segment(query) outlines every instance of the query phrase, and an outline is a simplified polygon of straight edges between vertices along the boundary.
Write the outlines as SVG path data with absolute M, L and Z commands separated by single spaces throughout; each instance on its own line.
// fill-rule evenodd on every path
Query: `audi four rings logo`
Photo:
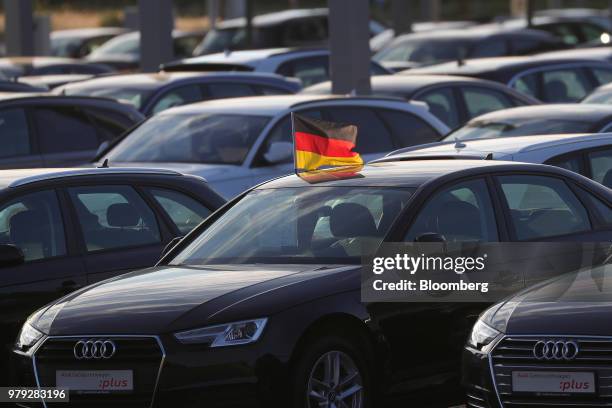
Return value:
M 109 359 L 115 355 L 117 348 L 114 342 L 110 340 L 80 340 L 75 345 L 73 349 L 74 357 L 78 360 L 87 359 L 85 360 L 96 359 Z
M 551 340 L 547 341 L 538 341 L 533 348 L 533 355 L 538 360 L 572 360 L 579 354 L 579 345 L 574 341 L 554 341 Z

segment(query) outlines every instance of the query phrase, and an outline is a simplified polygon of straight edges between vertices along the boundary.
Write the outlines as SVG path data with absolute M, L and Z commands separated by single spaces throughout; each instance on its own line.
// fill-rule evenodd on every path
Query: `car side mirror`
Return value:
M 264 153 L 263 158 L 270 164 L 278 164 L 286 162 L 291 160 L 293 156 L 293 144 L 290 142 L 281 141 L 279 142 L 274 142 L 270 144 L 268 150 Z
M 163 248 L 161 255 L 163 257 L 168 253 L 182 240 L 183 236 L 179 236 L 174 238 Z
M 23 264 L 25 260 L 24 254 L 20 248 L 16 246 L 8 244 L 2 244 L 0 247 L 0 268 L 6 267 L 17 266 Z
M 424 233 L 415 238 L 415 242 L 424 243 L 446 243 L 446 239 L 443 234 L 435 233 Z

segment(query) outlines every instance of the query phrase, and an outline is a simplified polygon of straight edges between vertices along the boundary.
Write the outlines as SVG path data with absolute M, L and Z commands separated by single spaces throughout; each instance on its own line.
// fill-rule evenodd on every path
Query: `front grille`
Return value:
M 80 393 L 73 390 L 70 394 L 70 403 L 47 404 L 48 407 L 56 406 L 60 407 L 108 407 L 112 405 L 113 408 L 130 407 L 138 408 L 151 407 L 159 374 L 163 360 L 163 350 L 155 337 L 102 337 L 96 336 L 95 339 L 112 340 L 116 345 L 116 353 L 111 359 L 85 360 L 76 360 L 73 350 L 77 341 L 94 338 L 90 337 L 50 338 L 35 352 L 35 363 L 40 387 L 56 387 L 56 370 L 133 370 L 133 376 L 134 388 L 132 392 Z
M 469 408 L 489 408 L 490 404 L 488 403 L 486 395 L 480 390 L 476 388 L 471 388 L 466 394 L 466 406 Z
M 502 339 L 494 348 L 490 355 L 493 374 L 496 385 L 496 390 L 503 407 L 531 406 L 546 407 L 612 407 L 612 338 L 583 337 L 579 336 L 546 337 L 538 336 L 510 336 Z M 596 395 L 559 395 L 517 394 L 512 391 L 512 371 L 582 371 L 595 373 Z M 570 361 L 562 360 L 537 360 L 532 352 L 537 342 L 542 341 L 575 341 L 579 346 L 580 351 L 576 357 Z

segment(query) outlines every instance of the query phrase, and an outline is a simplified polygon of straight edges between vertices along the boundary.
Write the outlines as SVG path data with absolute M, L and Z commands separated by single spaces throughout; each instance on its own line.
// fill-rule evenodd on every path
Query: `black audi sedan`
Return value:
M 447 242 L 482 241 L 604 241 L 612 239 L 611 209 L 612 191 L 577 174 L 549 166 L 481 160 L 441 160 L 379 163 L 359 169 L 325 173 L 329 181 L 287 175 L 249 190 L 216 212 L 168 251 L 156 267 L 127 274 L 77 291 L 33 313 L 23 327 L 14 349 L 13 385 L 70 388 L 73 404 L 129 404 L 143 406 L 267 406 L 300 407 L 327 406 L 372 407 L 378 394 L 420 388 L 458 377 L 461 350 L 472 323 L 464 306 L 458 304 L 362 303 L 360 293 L 361 256 L 372 254 L 382 242 L 423 241 L 433 233 L 443 234 Z
M 6 384 L 6 359 L 9 348 L 22 323 L 34 310 L 55 299 L 89 284 L 133 270 L 154 265 L 159 258 L 165 245 L 175 237 L 184 235 L 225 202 L 201 178 L 164 170 L 144 169 L 95 168 L 91 169 L 32 169 L 0 171 L 0 296 L 0 384 Z
M 500 82 L 514 89 L 547 103 L 566 103 L 579 101 L 596 88 L 612 81 L 612 67 L 609 62 L 594 58 L 581 58 L 544 53 L 539 55 L 519 57 L 504 57 L 473 59 L 462 61 L 445 63 L 402 71 L 405 75 L 420 74 L 451 75 L 468 76 Z
M 612 276 L 612 266 L 608 265 L 584 269 L 529 288 L 491 307 L 484 312 L 474 327 L 464 351 L 463 380 L 467 390 L 468 407 L 498 408 L 519 406 L 566 407 L 597 407 L 608 406 L 612 401 L 612 369 L 610 365 L 612 348 L 612 331 L 609 320 L 612 310 L 612 294 L 609 283 Z

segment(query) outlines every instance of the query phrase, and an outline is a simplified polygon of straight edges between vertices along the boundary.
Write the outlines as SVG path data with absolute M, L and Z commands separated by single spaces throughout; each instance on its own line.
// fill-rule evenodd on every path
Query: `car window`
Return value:
M 2 147 L 0 150 L 0 157 L 11 157 L 27 155 L 31 153 L 30 139 L 26 114 L 23 109 L 15 108 L 17 109 L 10 109 L 0 110 L 0 143 Z
M 588 164 L 590 167 L 592 179 L 612 189 L 612 149 L 607 149 L 605 150 L 600 150 L 588 153 Z
M 591 71 L 595 77 L 598 83 L 598 85 L 607 84 L 611 82 L 612 82 L 612 71 L 611 69 L 599 68 L 591 68 Z
M 269 133 L 260 151 L 260 156 L 266 153 L 272 143 L 280 142 L 293 143 L 292 127 L 290 115 L 287 115 L 277 122 Z M 320 111 L 316 109 L 309 109 L 307 110 L 298 111 L 300 115 L 316 119 L 323 119 Z M 284 162 L 289 163 L 293 161 L 292 156 Z M 265 160 L 259 159 L 259 163 L 266 164 Z
M 100 141 L 111 141 L 121 135 L 135 123 L 123 115 L 117 112 L 105 109 L 85 109 L 85 110 L 97 128 L 102 140 Z
M 277 71 L 278 74 L 289 77 L 295 77 L 301 80 L 303 87 L 305 87 L 329 80 L 329 58 L 326 56 L 316 56 L 314 57 L 309 57 L 301 58 L 286 62 L 280 65 Z
M 398 147 L 406 147 L 440 140 L 440 133 L 424 120 L 415 114 L 387 109 L 378 109 L 377 112 L 383 119 L 387 126 L 391 131 L 394 139 Z
M 540 96 L 538 90 L 538 74 L 530 74 L 522 76 L 515 81 L 512 85 L 513 88 L 522 93 L 531 96 L 535 98 L 539 98 Z
M 513 104 L 503 93 L 496 91 L 478 87 L 463 87 L 461 90 L 469 117 L 470 119 L 482 114 L 514 106 Z
M 437 233 L 443 235 L 447 242 L 498 242 L 498 236 L 493 207 L 486 183 L 481 179 L 459 183 L 435 193 L 418 213 L 413 224 L 403 239 L 408 242 L 413 242 L 421 235 L 429 233 Z
M 556 103 L 571 102 L 576 102 L 580 100 L 591 91 L 591 87 L 582 70 L 578 68 L 566 68 L 542 72 L 543 90 L 542 100 L 546 102 Z
M 289 94 L 293 93 L 286 89 L 282 88 L 264 85 L 256 85 L 255 87 L 258 91 L 259 94 L 266 95 L 279 95 Z
M 528 37 L 512 36 L 510 39 L 512 51 L 512 54 L 517 55 L 523 55 L 545 50 L 547 44 L 543 43 L 539 40 L 534 38 Z
M 256 95 L 255 91 L 251 86 L 247 84 L 233 83 L 211 83 L 206 85 L 209 97 L 214 99 L 229 98 L 234 97 L 251 96 Z
M 599 216 L 600 219 L 608 226 L 612 226 L 612 208 L 601 200 L 583 189 L 579 189 L 584 193 L 581 196 L 585 198 L 591 205 Z
M 85 114 L 78 109 L 70 107 L 52 107 L 47 108 L 36 108 L 33 110 L 35 123 L 37 128 L 41 153 L 55 153 L 75 151 L 79 151 L 96 150 L 99 145 L 98 135 L 93 125 Z
M 573 27 L 566 23 L 554 23 L 537 27 L 549 32 L 562 39 L 565 44 L 572 45 L 577 45 L 580 41 L 578 34 Z
M 547 165 L 548 164 L 568 170 L 579 174 L 583 174 L 582 161 L 579 155 L 575 155 L 569 157 L 565 156 L 562 158 L 554 158 L 548 161 Z
M 502 191 L 508 205 L 512 222 L 518 240 L 538 239 L 568 234 L 590 230 L 591 226 L 586 210 L 564 181 L 554 178 L 542 176 L 503 176 L 499 177 Z
M 328 114 L 332 122 L 346 123 L 356 125 L 359 130 L 358 133 L 356 146 L 354 150 L 361 154 L 387 152 L 394 149 L 394 145 L 390 134 L 385 125 L 375 112 L 371 109 L 362 107 L 331 107 L 327 108 L 322 108 L 323 112 Z
M 149 189 L 152 195 L 172 220 L 182 234 L 187 234 L 203 220 L 211 214 L 211 210 L 194 199 L 185 194 L 176 191 L 164 189 Z
M 287 46 L 310 44 L 325 41 L 328 37 L 327 18 L 320 18 L 313 17 L 290 21 L 285 24 L 283 44 Z
M 134 189 L 128 186 L 96 186 L 94 187 L 76 187 L 68 190 L 76 212 L 87 250 L 91 252 L 100 250 L 139 246 L 161 242 L 159 228 L 154 213 Z
M 26 195 L 8 202 L 0 206 L 0 242 L 4 244 L 12 244 L 18 247 L 23 251 L 26 261 L 31 261 L 66 255 L 66 241 L 62 219 L 57 197 L 55 191 L 44 191 Z
M 199 87 L 194 85 L 187 85 L 185 86 L 177 87 L 163 94 L 155 104 L 152 111 L 154 114 L 175 106 L 179 106 L 203 100 L 204 98 Z
M 430 112 L 444 123 L 450 128 L 453 129 L 459 125 L 458 109 L 456 105 L 452 89 L 449 86 L 444 88 L 438 88 L 422 94 L 414 99 L 427 103 Z
M 583 36 L 585 42 L 601 42 L 602 36 L 603 34 L 607 34 L 605 30 L 598 26 L 593 24 L 588 24 L 583 22 L 579 25 L 579 29 Z
M 469 57 L 473 58 L 490 57 L 504 56 L 509 54 L 509 52 L 506 41 L 502 38 L 491 38 L 478 43 L 474 46 L 472 50 L 469 54 Z

